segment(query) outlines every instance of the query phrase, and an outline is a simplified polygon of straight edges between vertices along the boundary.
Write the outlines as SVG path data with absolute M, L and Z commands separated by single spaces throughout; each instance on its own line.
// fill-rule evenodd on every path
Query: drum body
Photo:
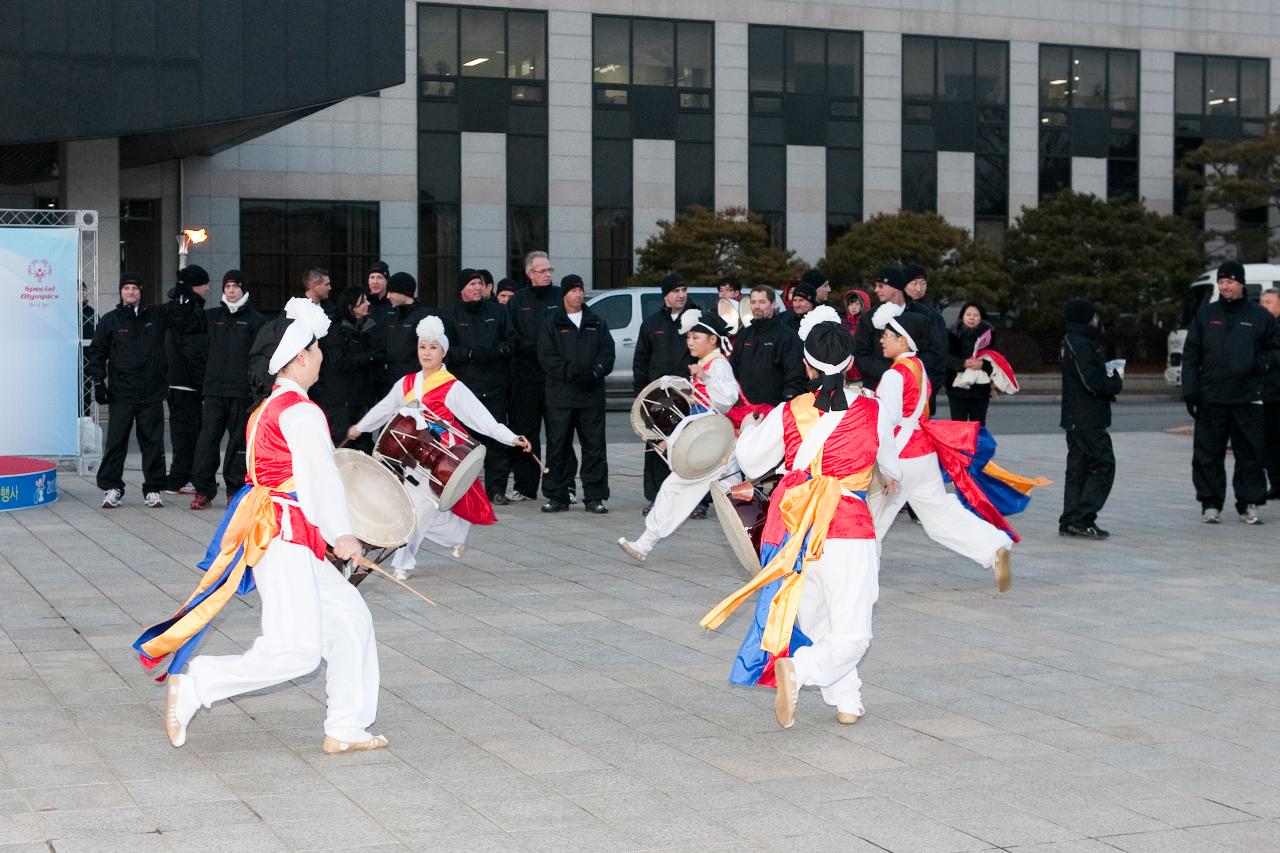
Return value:
M 375 446 L 375 455 L 387 464 L 395 474 L 415 485 L 423 484 L 429 489 L 438 508 L 446 512 L 462 497 L 482 472 L 486 453 L 485 448 L 463 432 L 439 420 L 428 419 L 426 428 L 418 428 L 419 421 L 411 415 L 400 413 L 391 419 L 381 433 Z M 412 474 L 409 469 L 419 469 Z
M 652 382 L 640 391 L 632 405 L 630 419 L 633 430 L 639 437 L 647 441 L 666 441 L 697 404 L 694 397 L 691 382 L 675 377 L 665 377 Z
M 749 577 L 753 577 L 762 569 L 759 557 L 761 539 L 767 518 L 768 498 L 761 488 L 753 488 L 749 499 L 742 500 L 731 495 L 722 483 L 713 483 L 709 490 L 718 520 L 734 555 Z

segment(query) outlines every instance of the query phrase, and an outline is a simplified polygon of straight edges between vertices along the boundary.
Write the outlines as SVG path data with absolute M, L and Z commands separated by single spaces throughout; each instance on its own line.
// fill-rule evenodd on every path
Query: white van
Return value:
M 1197 312 L 1203 305 L 1217 301 L 1219 297 L 1217 285 L 1217 266 L 1206 271 L 1190 285 L 1177 328 L 1169 333 L 1167 341 L 1167 366 L 1164 374 L 1167 384 L 1180 387 L 1182 357 L 1187 331 Z M 1280 287 L 1280 264 L 1245 264 L 1246 286 L 1246 298 L 1258 303 L 1261 292 L 1274 287 Z
M 614 339 L 616 356 L 614 369 L 606 379 L 606 395 L 613 397 L 623 396 L 630 398 L 633 392 L 632 364 L 640 327 L 645 318 L 656 312 L 662 304 L 662 290 L 657 287 L 634 287 L 587 292 L 585 303 L 605 321 Z M 714 311 L 718 298 L 717 289 L 709 287 L 688 287 L 690 307 L 696 306 L 705 311 Z

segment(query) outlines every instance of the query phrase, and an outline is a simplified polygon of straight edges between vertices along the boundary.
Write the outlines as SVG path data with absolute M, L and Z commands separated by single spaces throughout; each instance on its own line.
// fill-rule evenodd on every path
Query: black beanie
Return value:
M 791 293 L 792 300 L 798 296 L 806 300 L 815 306 L 819 303 L 817 292 L 817 287 L 809 281 L 802 280 L 795 285 Z
M 808 269 L 801 278 L 801 282 L 807 283 L 813 286 L 815 293 L 817 289 L 828 282 L 828 277 L 820 271 L 816 269 Z
M 661 292 L 664 297 L 677 288 L 687 286 L 685 281 L 679 273 L 673 272 L 663 278 L 661 282 Z
M 397 293 L 412 297 L 416 295 L 417 286 L 415 278 L 409 273 L 405 272 L 397 272 L 388 278 L 387 293 Z
M 226 272 L 222 278 L 222 287 L 229 281 L 237 283 L 244 292 L 248 292 L 247 284 L 241 271 L 237 269 L 233 269 Z
M 210 282 L 210 276 L 204 268 L 198 265 L 192 264 L 179 271 L 178 276 L 178 281 L 190 287 L 199 286 Z M 142 281 L 139 277 L 137 281 Z
M 499 293 L 507 291 L 515 292 L 519 289 L 517 284 L 511 278 L 505 278 L 498 282 L 494 293 Z
M 1216 280 L 1227 279 L 1231 279 L 1243 285 L 1246 283 L 1246 278 L 1244 266 L 1237 261 L 1225 261 L 1217 270 Z
M 585 289 L 583 279 L 578 274 L 568 274 L 561 279 L 560 286 L 562 294 L 574 288 Z
M 1074 298 L 1066 303 L 1064 311 L 1065 322 L 1076 324 L 1089 324 L 1098 313 L 1095 304 L 1090 300 L 1083 298 Z
M 483 283 L 483 278 L 479 270 L 469 268 L 465 268 L 459 273 L 458 286 L 459 292 L 466 287 L 469 282 L 475 279 L 480 279 Z
M 389 267 L 385 261 L 379 260 L 369 268 L 367 275 L 379 273 L 386 278 L 390 277 Z
M 902 271 L 896 267 L 883 267 L 878 273 L 874 282 L 886 284 L 898 290 L 903 291 L 906 283 Z
M 904 330 L 914 343 L 916 350 L 928 343 L 929 328 L 928 322 L 923 315 L 914 311 L 904 311 L 892 319 Z M 896 333 L 897 329 L 887 326 Z
M 122 291 L 124 286 L 128 284 L 132 284 L 141 288 L 143 284 L 143 280 L 139 273 L 127 272 L 120 277 L 118 290 Z M 208 282 L 207 275 L 204 280 Z
M 927 280 L 927 272 L 920 264 L 911 263 L 904 266 L 902 272 L 904 283 L 908 283 L 918 278 Z

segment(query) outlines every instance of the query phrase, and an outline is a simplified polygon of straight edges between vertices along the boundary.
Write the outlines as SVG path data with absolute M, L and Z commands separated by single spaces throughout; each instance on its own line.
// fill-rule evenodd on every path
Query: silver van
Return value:
M 644 319 L 659 310 L 663 303 L 662 290 L 656 287 L 635 287 L 587 292 L 586 304 L 605 321 L 614 339 L 616 355 L 614 369 L 606 379 L 607 396 L 631 398 L 633 392 L 632 363 L 641 324 Z M 690 308 L 695 306 L 705 311 L 714 311 L 718 300 L 718 290 L 708 287 L 690 287 L 689 292 Z

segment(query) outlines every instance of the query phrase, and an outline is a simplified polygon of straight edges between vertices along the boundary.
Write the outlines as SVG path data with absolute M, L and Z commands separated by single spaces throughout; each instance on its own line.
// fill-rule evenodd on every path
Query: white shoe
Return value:
M 647 553 L 641 550 L 633 543 L 629 542 L 624 538 L 620 538 L 616 541 L 619 546 L 627 555 L 640 562 L 644 562 L 647 557 Z
M 153 491 L 144 494 L 144 502 L 147 507 L 154 508 L 159 508 L 165 506 L 159 492 Z
M 189 495 L 193 495 L 197 493 L 194 485 L 192 482 L 188 482 L 178 490 L 178 494 Z
M 322 751 L 326 754 L 334 755 L 352 751 L 360 751 L 380 749 L 388 746 L 388 739 L 382 735 L 372 735 L 363 741 L 349 742 L 330 736 L 326 736 L 322 744 Z
M 1220 510 L 1213 508 L 1204 508 L 1202 515 L 1202 523 L 1209 524 L 1220 524 Z
M 1263 522 L 1258 514 L 1257 506 L 1253 504 L 1247 504 L 1244 512 L 1240 513 L 1239 518 L 1242 523 L 1253 525 L 1262 524 Z
M 119 508 L 123 497 L 123 490 L 119 489 L 110 489 L 105 492 L 102 503 L 102 508 Z
M 184 702 L 182 686 L 186 680 L 186 676 L 171 675 L 168 679 L 168 690 L 166 700 L 165 729 L 172 746 L 176 748 L 183 746 L 187 738 L 187 727 L 198 707 L 198 702 L 194 705 L 190 705 L 190 700 Z
M 411 575 L 411 570 L 397 569 L 393 573 L 394 578 L 401 581 L 405 581 L 409 579 Z
M 452 555 L 455 559 L 461 559 L 467 550 L 467 543 L 459 543 L 453 547 L 451 551 Z
M 514 490 L 507 494 L 507 500 L 512 503 L 516 503 L 525 501 L 534 500 L 534 499 L 518 491 Z

